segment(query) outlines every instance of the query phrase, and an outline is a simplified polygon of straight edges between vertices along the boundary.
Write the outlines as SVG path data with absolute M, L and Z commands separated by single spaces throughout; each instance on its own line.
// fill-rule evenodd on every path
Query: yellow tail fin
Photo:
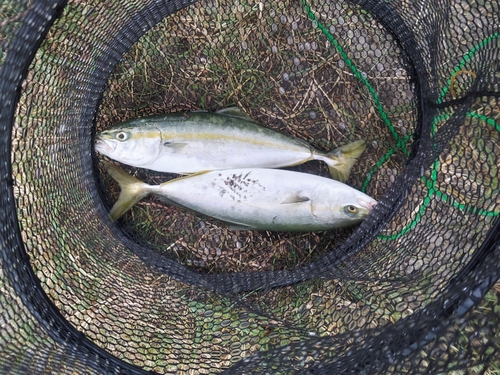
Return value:
M 328 166 L 332 178 L 341 182 L 346 182 L 349 176 L 352 167 L 358 157 L 362 154 L 366 147 L 366 144 L 364 140 L 358 140 L 340 147 L 332 151 L 327 154 L 331 161 L 325 160 Z
M 108 172 L 118 183 L 121 189 L 119 197 L 117 201 L 111 209 L 109 216 L 112 221 L 116 220 L 129 210 L 133 205 L 146 196 L 150 194 L 150 186 L 127 173 L 117 166 L 104 160 L 104 164 Z

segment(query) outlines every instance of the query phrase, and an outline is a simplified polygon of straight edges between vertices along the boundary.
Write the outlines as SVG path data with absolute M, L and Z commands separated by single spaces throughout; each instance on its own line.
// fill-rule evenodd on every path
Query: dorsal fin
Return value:
M 258 122 L 256 120 L 252 118 L 240 108 L 238 107 L 230 107 L 228 108 L 222 109 L 218 111 L 216 111 L 217 114 L 225 116 L 232 117 L 251 122 L 256 123 Z
M 190 178 L 196 176 L 211 172 L 213 172 L 209 170 L 203 170 L 205 171 L 194 172 L 196 173 L 182 174 L 182 175 L 178 177 L 159 184 L 159 186 L 163 186 L 175 181 L 177 181 Z

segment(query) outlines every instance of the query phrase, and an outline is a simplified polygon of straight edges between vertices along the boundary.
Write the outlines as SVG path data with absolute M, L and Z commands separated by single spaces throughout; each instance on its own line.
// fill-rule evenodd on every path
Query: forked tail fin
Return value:
M 341 182 L 346 182 L 349 176 L 352 167 L 358 157 L 362 154 L 366 147 L 366 142 L 363 140 L 358 140 L 340 147 L 332 151 L 327 154 L 328 158 L 324 160 L 327 164 L 332 178 Z
M 108 172 L 118 183 L 121 189 L 120 195 L 117 201 L 111 209 L 109 216 L 112 221 L 115 221 L 131 208 L 136 203 L 151 193 L 151 186 L 130 175 L 114 164 L 104 161 L 104 164 Z

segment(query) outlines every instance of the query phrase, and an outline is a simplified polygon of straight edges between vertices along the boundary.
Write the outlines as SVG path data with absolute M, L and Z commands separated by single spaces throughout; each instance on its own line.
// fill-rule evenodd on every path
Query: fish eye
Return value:
M 358 211 L 357 207 L 353 205 L 346 205 L 344 209 L 346 213 L 351 214 L 356 214 Z
M 122 142 L 127 140 L 129 137 L 129 133 L 123 131 L 119 131 L 121 132 L 116 133 L 115 138 L 120 141 Z

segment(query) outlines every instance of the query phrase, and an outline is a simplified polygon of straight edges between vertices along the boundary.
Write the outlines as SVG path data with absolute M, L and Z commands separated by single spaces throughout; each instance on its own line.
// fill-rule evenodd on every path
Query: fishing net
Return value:
M 500 2 L 476 0 L 434 1 L 309 0 L 257 1 L 189 0 L 69 1 L 35 0 L 1 3 L 0 152 L 0 372 L 7 374 L 181 373 L 358 374 L 383 373 L 499 373 L 500 288 L 495 283 L 500 277 L 499 197 L 500 137 Z M 361 138 L 368 146 L 354 167 L 347 183 L 380 201 L 369 217 L 357 227 L 317 233 L 229 231 L 223 223 L 152 197 L 143 200 L 116 223 L 107 217 L 120 189 L 102 167 L 102 156 L 93 151 L 95 133 L 121 121 L 150 114 L 202 110 L 212 111 L 237 106 L 263 125 L 305 140 L 323 152 Z M 148 183 L 160 183 L 175 176 L 134 168 L 125 169 Z M 327 176 L 324 163 L 310 162 L 294 169 Z

